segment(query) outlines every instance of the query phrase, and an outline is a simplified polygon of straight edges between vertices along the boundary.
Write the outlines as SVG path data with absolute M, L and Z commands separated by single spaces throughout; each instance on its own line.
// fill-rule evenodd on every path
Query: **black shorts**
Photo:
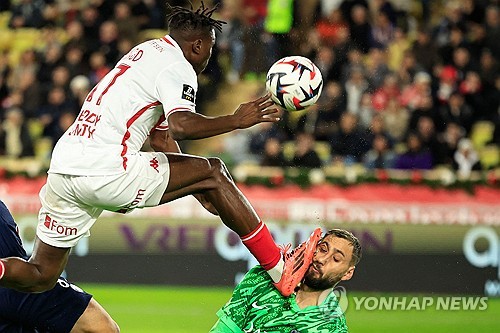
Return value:
M 61 277 L 53 289 L 42 293 L 23 293 L 4 288 L 0 288 L 0 332 L 17 333 L 32 333 L 36 332 L 45 333 L 69 333 L 88 305 L 92 296 L 76 286 L 71 284 L 65 279 Z

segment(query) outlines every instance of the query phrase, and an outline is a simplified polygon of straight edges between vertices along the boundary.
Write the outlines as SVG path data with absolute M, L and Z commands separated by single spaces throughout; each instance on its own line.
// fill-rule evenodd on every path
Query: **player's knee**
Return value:
M 231 181 L 231 177 L 227 168 L 223 161 L 220 158 L 212 157 L 208 159 L 209 161 L 211 170 L 213 175 L 217 180 L 220 184 L 221 183 L 225 181 Z

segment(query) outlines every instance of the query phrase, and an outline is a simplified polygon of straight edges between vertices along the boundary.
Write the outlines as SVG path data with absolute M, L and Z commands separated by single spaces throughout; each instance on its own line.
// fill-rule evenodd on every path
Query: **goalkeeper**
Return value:
M 358 239 L 350 232 L 340 229 L 334 229 L 327 232 L 318 244 L 311 264 L 302 283 L 296 292 L 289 297 L 284 297 L 275 289 L 269 276 L 259 265 L 249 271 L 235 289 L 229 302 L 217 312 L 218 320 L 210 331 L 212 333 L 229 333 L 258 332 L 274 333 L 283 332 L 301 332 L 336 333 L 348 331 L 344 314 L 339 305 L 340 300 L 332 290 L 341 281 L 349 280 L 353 275 L 355 268 L 361 257 L 361 247 Z

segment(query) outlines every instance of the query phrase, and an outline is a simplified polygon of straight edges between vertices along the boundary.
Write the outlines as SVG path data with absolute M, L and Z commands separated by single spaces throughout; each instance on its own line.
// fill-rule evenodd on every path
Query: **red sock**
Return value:
M 243 243 L 257 260 L 262 267 L 266 270 L 270 270 L 271 268 L 275 267 L 281 258 L 281 253 L 278 247 L 274 241 L 266 225 L 261 221 L 258 225 L 253 231 L 248 234 L 241 237 Z
M 4 275 L 5 271 L 5 266 L 2 260 L 0 260 L 0 278 L 1 280 Z

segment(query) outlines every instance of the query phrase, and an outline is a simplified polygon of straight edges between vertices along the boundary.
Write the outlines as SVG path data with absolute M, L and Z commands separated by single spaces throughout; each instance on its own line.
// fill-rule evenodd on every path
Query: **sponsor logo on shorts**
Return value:
M 150 166 L 154 169 L 159 173 L 158 166 L 159 168 L 159 162 L 155 156 L 154 158 L 150 160 Z
M 137 192 L 135 199 L 129 204 L 119 210 L 116 211 L 116 212 L 125 214 L 126 213 L 137 207 L 142 200 L 146 191 L 145 189 L 139 189 Z
M 183 84 L 183 87 L 182 94 L 181 98 L 194 103 L 195 99 L 195 92 L 194 88 L 189 85 L 185 84 Z
M 44 226 L 48 229 L 57 233 L 61 235 L 69 236 L 70 235 L 76 235 L 77 233 L 77 228 L 73 228 L 64 226 L 59 224 L 56 220 L 50 218 L 50 216 L 46 215 L 44 223 Z

